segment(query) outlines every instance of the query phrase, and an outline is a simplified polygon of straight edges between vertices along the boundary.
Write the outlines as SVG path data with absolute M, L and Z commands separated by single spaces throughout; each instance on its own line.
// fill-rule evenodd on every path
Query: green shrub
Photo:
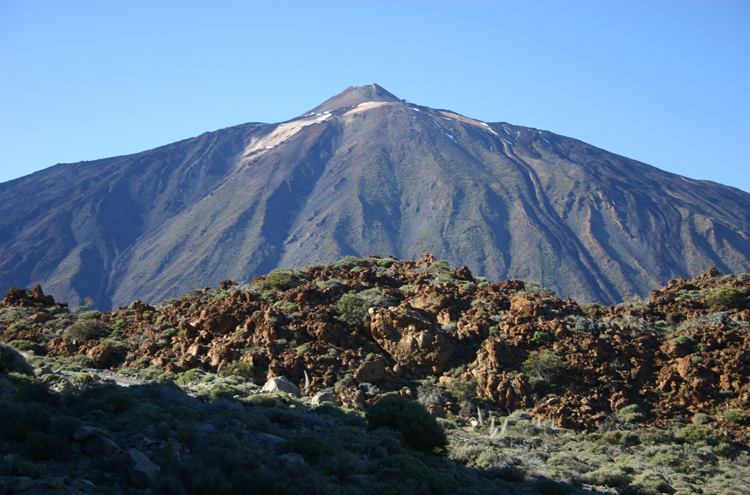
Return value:
M 278 301 L 272 306 L 286 312 L 296 311 L 298 309 L 298 305 L 296 303 L 284 301 Z
M 724 412 L 724 418 L 727 423 L 742 424 L 746 424 L 749 418 L 747 414 L 741 409 L 729 409 Z
M 534 377 L 545 379 L 550 379 L 559 373 L 563 366 L 562 359 L 547 349 L 540 351 L 532 351 L 529 355 L 527 359 L 523 364 L 523 369 Z
M 205 376 L 205 372 L 197 369 L 193 369 L 177 374 L 177 378 L 174 382 L 181 386 L 186 386 L 197 381 L 199 381 Z
M 702 425 L 707 424 L 713 421 L 713 418 L 707 414 L 703 413 L 697 413 L 693 416 L 692 421 L 692 423 L 698 425 Z
M 309 346 L 306 344 L 304 344 L 297 347 L 296 351 L 297 355 L 299 355 L 303 354 L 309 350 Z
M 602 437 L 602 440 L 613 445 L 619 445 L 627 447 L 637 445 L 641 443 L 637 433 L 630 431 L 626 431 L 616 430 L 605 433 Z
M 13 333 L 17 333 L 21 331 L 26 331 L 33 330 L 33 323 L 27 320 L 19 320 L 12 324 L 8 327 L 8 331 Z
M 146 367 L 150 365 L 151 357 L 146 355 L 147 356 L 142 356 L 137 359 L 134 364 L 137 367 Z
M 421 404 L 392 395 L 385 397 L 367 409 L 365 417 L 368 423 L 372 428 L 389 427 L 401 432 L 406 446 L 412 449 L 428 453 L 437 448 L 441 448 L 447 445 L 447 438 L 442 428 Z
M 0 374 L 6 374 L 10 372 L 15 372 L 33 376 L 33 368 L 15 348 L 3 342 L 0 342 Z
M 245 379 L 250 379 L 254 377 L 255 373 L 255 369 L 253 364 L 241 361 L 233 361 L 230 365 L 222 369 L 220 373 L 221 376 L 237 376 L 241 377 Z
M 339 320 L 348 326 L 353 329 L 361 329 L 366 327 L 369 322 L 368 303 L 353 293 L 348 293 L 340 298 L 335 307 L 339 314 Z
M 306 434 L 301 435 L 296 435 L 289 438 L 280 447 L 283 452 L 290 453 L 296 453 L 302 455 L 307 463 L 314 466 L 318 464 L 327 457 L 335 456 L 338 450 L 325 441 L 314 435 Z
M 590 304 L 585 304 L 580 306 L 581 309 L 584 313 L 589 314 L 593 312 L 594 310 L 599 309 L 604 309 L 602 308 L 604 307 L 599 304 L 595 303 L 588 303 Z
M 618 466 L 607 464 L 594 471 L 589 472 L 583 475 L 582 479 L 589 484 L 609 487 L 614 488 L 628 485 L 630 482 L 630 477 L 624 469 Z
M 550 335 L 546 332 L 539 331 L 535 331 L 533 337 L 531 338 L 531 342 L 536 345 L 538 346 L 542 345 L 550 340 L 551 340 Z
M 96 310 L 91 310 L 93 311 L 88 311 L 84 312 L 79 315 L 79 318 L 83 320 L 99 320 L 101 317 L 101 312 Z
M 267 275 L 264 284 L 278 290 L 286 290 L 299 285 L 300 281 L 293 271 L 289 269 L 277 269 L 279 270 L 274 270 Z
M 108 334 L 108 327 L 96 320 L 83 320 L 75 323 L 65 329 L 62 335 L 63 340 L 68 341 L 79 341 L 83 342 L 99 338 Z
M 540 495 L 565 495 L 571 493 L 578 493 L 578 490 L 572 485 L 563 481 L 555 481 L 543 476 L 534 481 L 534 487 Z
M 737 308 L 742 305 L 744 298 L 743 293 L 731 287 L 722 287 L 709 291 L 706 297 L 706 303 L 711 307 L 717 309 L 728 309 Z
M 26 340 L 14 340 L 7 343 L 16 349 L 23 352 L 32 352 L 36 354 L 41 354 L 45 352 L 45 347 L 39 344 L 32 341 Z
M 371 307 L 387 307 L 398 303 L 394 298 L 385 295 L 377 288 L 373 288 L 357 293 L 349 293 L 342 296 L 336 304 L 335 307 L 339 314 L 339 319 L 352 329 L 361 329 L 369 327 L 370 321 L 368 310 Z
M 159 334 L 159 339 L 168 339 L 172 337 L 177 336 L 177 330 L 173 328 L 168 328 Z
M 548 391 L 550 386 L 549 382 L 545 379 L 537 376 L 533 376 L 529 378 L 529 384 L 533 391 L 538 394 L 543 395 Z
M 690 353 L 696 352 L 698 342 L 693 338 L 682 335 L 675 338 L 670 341 L 672 343 L 676 343 L 680 345 L 686 349 Z
M 48 473 L 47 466 L 43 463 L 36 463 L 20 459 L 14 460 L 10 468 L 10 474 L 14 476 L 25 476 L 34 479 L 40 479 L 46 477 Z
M 90 357 L 83 354 L 79 354 L 73 358 L 73 362 L 84 368 L 96 368 L 96 362 Z
M 642 422 L 646 416 L 643 410 L 636 404 L 632 404 L 622 408 L 617 412 L 617 416 L 620 421 L 631 424 L 638 423 Z
M 478 385 L 477 381 L 472 379 L 465 380 L 453 379 L 448 386 L 448 392 L 458 403 L 471 402 L 478 398 L 476 391 Z
M 398 260 L 395 260 L 391 258 L 384 258 L 382 259 L 377 259 L 376 262 L 377 265 L 384 268 L 389 268 Z
M 682 442 L 690 444 L 695 444 L 700 442 L 704 442 L 710 444 L 716 444 L 718 439 L 715 436 L 712 429 L 709 426 L 689 424 L 678 431 L 676 435 L 676 439 Z
M 52 459 L 63 460 L 70 458 L 71 454 L 66 440 L 59 435 L 46 433 L 37 431 L 28 431 L 26 434 L 26 446 L 29 453 L 34 460 L 48 460 Z
M 364 261 L 354 256 L 347 256 L 337 262 L 332 263 L 330 266 L 346 271 L 350 271 L 354 268 L 361 265 Z

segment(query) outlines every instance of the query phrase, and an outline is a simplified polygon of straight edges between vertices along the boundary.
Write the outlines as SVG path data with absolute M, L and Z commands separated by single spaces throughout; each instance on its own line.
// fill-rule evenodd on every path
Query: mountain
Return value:
M 750 272 L 750 194 L 728 186 L 685 178 L 550 132 L 506 123 L 486 123 L 449 111 L 407 103 L 377 85 L 350 88 L 299 117 L 277 124 L 249 123 L 209 133 L 138 154 L 56 166 L 0 185 L 0 290 L 41 284 L 57 298 L 77 305 L 90 296 L 102 310 L 138 299 L 154 302 L 188 291 L 190 284 L 215 285 L 222 279 L 247 280 L 276 268 L 330 263 L 345 256 L 375 255 L 417 259 L 425 251 L 493 280 L 512 278 L 532 280 L 582 302 L 615 303 L 627 295 L 643 295 L 671 279 L 691 277 L 714 266 L 726 273 Z

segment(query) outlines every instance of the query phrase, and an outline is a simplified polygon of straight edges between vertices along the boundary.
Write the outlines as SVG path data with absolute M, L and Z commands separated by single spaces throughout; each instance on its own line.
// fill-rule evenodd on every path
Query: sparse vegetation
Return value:
M 624 495 L 687 492 L 726 495 L 736 489 L 736 480 L 747 476 L 747 434 L 745 345 L 750 326 L 740 308 L 708 307 L 708 295 L 725 283 L 747 292 L 736 276 L 684 281 L 652 294 L 652 299 L 614 307 L 593 307 L 586 316 L 576 304 L 542 294 L 513 299 L 519 280 L 496 286 L 476 276 L 470 284 L 458 270 L 449 279 L 446 265 L 353 258 L 334 266 L 291 270 L 296 285 L 273 287 L 259 278 L 254 283 L 195 291 L 155 310 L 143 302 L 92 318 L 63 308 L 0 308 L 0 331 L 10 342 L 9 366 L 0 377 L 0 455 L 13 454 L 14 461 L 0 463 L 0 477 L 28 473 L 38 478 L 83 467 L 102 493 L 126 493 L 133 488 L 124 454 L 94 458 L 73 435 L 80 426 L 97 426 L 124 451 L 142 448 L 161 469 L 150 490 L 154 493 L 236 493 L 261 487 L 283 494 L 287 490 L 315 493 L 574 493 L 585 484 Z M 259 390 L 271 378 L 282 376 L 306 391 L 302 397 Z M 368 307 L 388 308 L 382 314 L 383 328 L 370 326 Z M 129 389 L 114 385 L 112 380 L 128 381 Z

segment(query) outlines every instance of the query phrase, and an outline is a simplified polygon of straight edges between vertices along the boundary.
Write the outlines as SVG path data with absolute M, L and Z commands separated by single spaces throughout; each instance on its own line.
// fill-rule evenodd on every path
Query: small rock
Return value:
M 339 398 L 342 407 L 356 409 L 363 409 L 365 402 L 365 395 L 360 389 L 352 386 L 347 387 L 342 387 L 339 394 Z
M 53 489 L 58 490 L 62 489 L 64 486 L 64 478 L 58 477 L 54 477 L 56 478 L 49 478 L 45 483 L 45 487 L 49 489 Z
M 334 393 L 330 391 L 324 391 L 317 392 L 311 401 L 311 405 L 316 406 L 322 405 L 324 403 L 331 403 L 336 405 L 336 397 Z
M 364 362 L 357 370 L 354 375 L 353 378 L 359 382 L 375 383 L 381 380 L 386 376 L 385 369 L 385 364 L 382 358 L 371 361 Z
M 14 459 L 14 458 L 13 454 L 8 454 L 3 457 L 3 462 L 7 464 L 9 464 L 13 463 Z
M 277 445 L 286 441 L 285 439 L 272 434 L 264 433 L 258 433 L 255 437 L 256 439 L 262 446 L 268 450 L 272 450 L 276 448 Z
M 290 464 L 300 464 L 304 465 L 305 463 L 303 456 L 299 454 L 293 453 L 283 455 L 279 457 L 279 459 L 283 460 Z
M 53 371 L 50 366 L 46 365 L 42 367 L 34 369 L 34 373 L 36 377 L 39 377 L 53 373 Z
M 132 448 L 127 451 L 134 465 L 130 473 L 131 480 L 139 488 L 148 488 L 152 479 L 157 473 L 161 471 L 160 467 L 152 462 L 144 453 L 136 449 Z
M 98 437 L 87 440 L 82 446 L 83 450 L 90 456 L 95 457 L 109 457 L 121 451 L 120 447 L 113 441 L 105 437 Z
M 209 423 L 198 426 L 196 429 L 197 432 L 200 437 L 204 437 L 212 434 L 215 433 L 216 429 L 212 424 Z M 144 442 L 148 439 L 144 438 Z
M 293 383 L 287 378 L 282 376 L 283 377 L 275 377 L 268 380 L 261 390 L 273 393 L 281 392 L 289 394 L 299 398 L 302 394 L 298 386 Z
M 97 428 L 89 426 L 82 426 L 74 433 L 73 437 L 76 442 L 82 443 L 88 440 L 95 438 L 106 436 L 108 434 L 103 430 Z
M 24 491 L 30 488 L 34 485 L 34 481 L 28 477 L 17 477 L 10 481 L 7 489 L 9 493 L 14 493 Z

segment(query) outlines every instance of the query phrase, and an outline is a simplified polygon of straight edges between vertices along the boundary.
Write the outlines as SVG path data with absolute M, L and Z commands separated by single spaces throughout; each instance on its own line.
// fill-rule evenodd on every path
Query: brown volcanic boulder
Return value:
M 415 311 L 399 307 L 393 307 L 386 309 L 373 307 L 369 309 L 371 324 L 370 330 L 374 339 L 399 365 L 424 374 L 439 374 L 443 371 L 448 360 L 453 353 L 453 347 L 445 341 L 441 333 L 432 327 L 430 321 L 425 318 Z
M 94 360 L 96 367 L 100 369 L 105 367 L 109 362 L 113 352 L 113 348 L 109 346 L 105 345 L 98 345 L 86 351 L 86 355 Z
M 519 360 L 515 355 L 513 350 L 507 342 L 499 338 L 492 338 L 484 341 L 481 348 L 477 352 L 477 359 L 480 366 L 497 372 L 505 368 L 513 367 L 519 364 Z
M 382 358 L 371 361 L 367 361 L 361 364 L 352 377 L 359 382 L 375 383 L 383 379 L 386 375 L 385 364 L 384 360 Z
M 212 314 L 205 310 L 201 314 L 203 326 L 209 333 L 216 335 L 216 334 L 220 335 L 229 333 L 235 329 L 239 322 L 231 315 L 226 313 Z
M 55 304 L 54 298 L 52 296 L 44 295 L 41 286 L 38 284 L 30 291 L 21 288 L 13 287 L 6 292 L 4 300 L 2 302 L 4 307 L 15 306 L 20 307 L 51 306 Z M 68 306 L 66 304 L 62 306 Z
M 534 295 L 516 295 L 510 298 L 510 310 L 533 317 L 538 317 L 546 314 L 547 308 L 537 300 Z

